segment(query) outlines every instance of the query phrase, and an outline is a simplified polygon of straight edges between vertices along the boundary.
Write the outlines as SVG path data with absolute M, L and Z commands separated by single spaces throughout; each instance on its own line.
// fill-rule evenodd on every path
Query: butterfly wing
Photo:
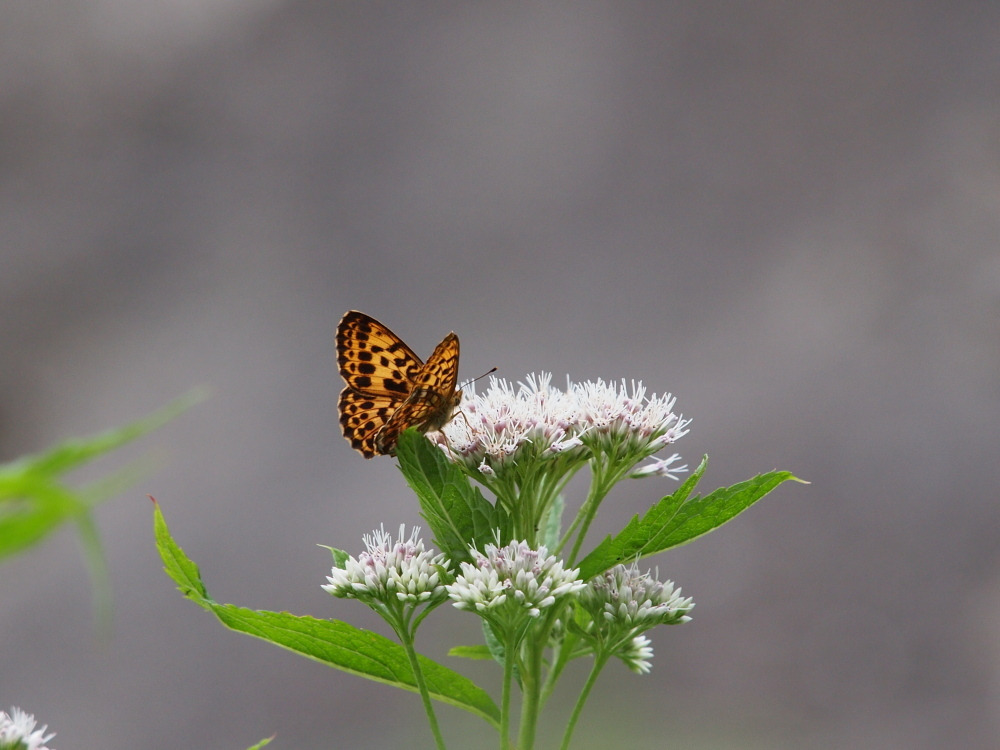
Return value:
M 341 393 L 339 399 L 339 409 L 342 432 L 353 448 L 363 454 L 365 458 L 370 458 L 380 453 L 376 444 L 376 436 L 386 423 L 389 418 L 406 400 L 395 396 L 375 395 L 364 394 L 350 387 L 346 387 Z
M 412 381 L 412 389 L 407 397 L 390 415 L 384 426 L 375 434 L 375 447 L 379 453 L 393 455 L 400 432 L 412 426 L 423 432 L 441 429 L 451 418 L 454 410 L 461 398 L 461 392 L 456 390 L 459 362 L 459 339 L 454 333 L 450 333 L 436 348 L 425 364 L 418 371 Z
M 398 336 L 374 318 L 357 311 L 348 311 L 338 325 L 336 340 L 340 373 L 349 387 L 366 394 L 394 396 L 404 398 L 409 395 L 411 384 L 423 367 L 422 361 Z
M 422 369 L 423 363 L 401 339 L 380 322 L 358 311 L 349 311 L 338 324 L 336 340 L 339 370 L 347 385 L 341 393 L 339 399 L 340 422 L 345 438 L 368 459 L 379 453 L 375 438 L 388 419 L 409 396 L 413 380 Z

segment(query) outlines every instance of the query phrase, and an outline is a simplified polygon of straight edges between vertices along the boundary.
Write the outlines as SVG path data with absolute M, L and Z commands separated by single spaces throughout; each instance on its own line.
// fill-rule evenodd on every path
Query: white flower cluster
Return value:
M 591 579 L 580 597 L 581 604 L 590 611 L 595 618 L 600 617 L 620 628 L 644 630 L 660 624 L 680 624 L 692 619 L 686 614 L 695 606 L 691 598 L 682 598 L 680 588 L 675 590 L 672 581 L 661 582 L 648 573 L 640 574 L 637 565 L 628 566 L 618 565 Z
M 690 421 L 677 416 L 672 410 L 677 400 L 668 393 L 658 397 L 654 394 L 646 398 L 646 390 L 642 383 L 633 381 L 630 393 L 624 379 L 619 389 L 615 384 L 600 380 L 570 385 L 578 403 L 579 417 L 584 432 L 604 443 L 618 446 L 624 444 L 626 450 L 651 454 L 676 440 L 688 432 L 686 428 Z
M 34 716 L 14 707 L 10 714 L 0 711 L 0 750 L 50 750 L 44 746 L 55 734 L 44 735 L 48 727 L 44 724 L 40 729 L 35 730 L 36 722 Z
M 441 578 L 441 568 L 447 569 L 450 565 L 444 554 L 434 554 L 433 550 L 426 550 L 419 536 L 420 528 L 414 527 L 408 539 L 405 539 L 405 526 L 401 524 L 398 539 L 393 543 L 392 536 L 381 528 L 363 538 L 368 551 L 360 554 L 358 558 L 349 557 L 344 568 L 334 567 L 328 577 L 329 585 L 322 585 L 323 589 L 336 597 L 385 602 L 392 597 L 409 605 L 444 596 L 445 591 Z
M 570 453 L 586 458 L 593 451 L 612 451 L 642 460 L 686 434 L 689 421 L 672 412 L 676 399 L 669 395 L 647 397 L 643 384 L 633 382 L 630 390 L 624 381 L 619 385 L 601 380 L 568 384 L 567 391 L 551 386 L 551 374 L 530 375 L 516 388 L 503 379 L 492 377 L 485 393 L 476 394 L 473 387 L 466 388 L 459 409 L 461 413 L 443 428 L 438 440 L 450 457 L 489 477 L 506 463 L 516 463 L 525 455 L 548 457 Z M 675 457 L 645 473 L 670 474 L 660 470 L 670 465 Z
M 544 609 L 553 605 L 558 599 L 581 591 L 587 585 L 578 579 L 578 569 L 565 570 L 562 561 L 550 555 L 544 545 L 535 550 L 526 543 L 515 541 L 501 548 L 491 544 L 485 545 L 485 554 L 472 549 L 474 563 L 461 563 L 461 574 L 446 588 L 456 607 L 486 614 L 507 604 L 509 608 L 536 618 Z

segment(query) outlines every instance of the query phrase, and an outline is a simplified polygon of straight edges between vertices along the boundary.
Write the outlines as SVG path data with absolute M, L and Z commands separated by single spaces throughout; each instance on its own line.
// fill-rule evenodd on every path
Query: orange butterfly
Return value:
M 339 396 L 340 421 L 345 438 L 368 459 L 376 455 L 394 455 L 399 433 L 409 427 L 415 427 L 422 432 L 438 430 L 450 421 L 461 399 L 462 391 L 456 390 L 459 358 L 459 339 L 453 332 L 447 335 L 425 363 L 397 336 L 380 322 L 363 313 L 354 310 L 347 312 L 338 325 L 336 338 L 339 370 L 347 385 Z

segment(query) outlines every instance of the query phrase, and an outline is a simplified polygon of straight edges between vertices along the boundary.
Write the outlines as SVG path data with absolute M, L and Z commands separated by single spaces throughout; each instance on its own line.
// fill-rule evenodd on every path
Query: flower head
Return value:
M 33 715 L 26 713 L 19 708 L 13 707 L 10 714 L 0 711 L 0 750 L 50 750 L 43 745 L 55 736 L 55 732 L 46 736 L 47 725 L 43 725 L 40 729 L 35 730 L 36 721 Z
M 660 582 L 648 572 L 640 574 L 637 563 L 630 566 L 618 565 L 591 579 L 580 597 L 580 602 L 598 622 L 602 619 L 617 629 L 630 629 L 637 633 L 661 624 L 679 624 L 691 620 L 687 613 L 695 606 L 692 600 L 681 596 L 681 589 L 675 589 L 672 581 Z
M 398 539 L 393 543 L 392 536 L 381 528 L 364 537 L 367 550 L 356 558 L 348 557 L 343 568 L 334 567 L 328 579 L 329 584 L 321 587 L 336 597 L 355 598 L 368 602 L 386 602 L 394 598 L 401 602 L 412 605 L 443 597 L 445 593 L 440 571 L 451 566 L 444 554 L 434 554 L 433 550 L 426 550 L 419 536 L 420 528 L 414 526 L 409 537 L 405 539 L 405 526 L 401 524 Z
M 492 377 L 485 393 L 477 394 L 473 386 L 465 388 L 459 408 L 463 416 L 452 420 L 442 431 L 444 435 L 440 442 L 452 458 L 489 476 L 496 468 L 522 460 L 526 454 L 541 455 L 552 449 L 554 453 L 563 450 L 563 443 L 576 418 L 576 404 L 573 396 L 551 386 L 551 375 L 544 373 L 538 376 L 530 375 L 516 388 L 503 379 Z
M 575 459 L 585 461 L 596 454 L 603 453 L 624 457 L 630 467 L 686 434 L 689 421 L 672 412 L 676 399 L 669 394 L 648 396 L 642 383 L 633 382 L 630 388 L 623 380 L 620 385 L 601 380 L 578 383 L 568 382 L 565 392 L 551 385 L 551 374 L 530 375 L 516 387 L 501 378 L 491 377 L 489 386 L 483 394 L 477 394 L 473 386 L 466 388 L 459 408 L 462 416 L 451 421 L 437 436 L 439 443 L 451 459 L 463 465 L 470 474 L 490 478 L 507 466 L 533 460 Z M 670 472 L 649 470 L 636 475 L 641 476 L 656 473 L 671 476 Z M 668 459 L 664 466 L 669 466 L 674 459 Z
M 641 454 L 645 457 L 674 442 L 685 434 L 690 420 L 685 420 L 672 412 L 677 399 L 670 394 L 646 396 L 646 390 L 641 382 L 632 381 L 630 390 L 624 380 L 618 385 L 600 380 L 571 385 L 577 397 L 580 423 L 586 427 L 584 441 L 596 448 Z
M 521 620 L 525 616 L 533 618 L 562 598 L 576 594 L 587 585 L 578 579 L 578 569 L 565 570 L 562 562 L 554 556 L 549 556 L 545 545 L 533 550 L 526 542 L 514 542 L 502 547 L 486 544 L 483 553 L 472 548 L 473 563 L 461 563 L 461 574 L 446 588 L 456 607 L 510 622 Z

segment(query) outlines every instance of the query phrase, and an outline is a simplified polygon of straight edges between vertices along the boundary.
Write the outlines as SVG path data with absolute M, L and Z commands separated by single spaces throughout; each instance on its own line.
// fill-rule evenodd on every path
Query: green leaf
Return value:
M 458 646 L 451 648 L 448 652 L 448 656 L 472 659 L 475 660 L 492 660 L 493 656 L 488 646 L 481 644 L 480 645 L 464 646 Z
M 177 584 L 179 592 L 205 609 L 210 610 L 215 603 L 209 597 L 201 580 L 199 568 L 174 541 L 157 502 L 153 498 L 154 508 L 154 532 L 157 548 L 165 566 L 164 570 Z
M 397 446 L 397 456 L 406 481 L 418 496 L 423 514 L 434 535 L 434 544 L 449 557 L 453 564 L 471 561 L 469 547 L 474 545 L 480 548 L 493 541 L 497 528 L 505 540 L 509 534 L 509 519 L 505 511 L 489 502 L 476 487 L 472 486 L 468 477 L 422 434 L 411 428 L 401 433 Z
M 85 522 L 84 517 L 91 506 L 120 492 L 144 473 L 146 462 L 137 462 L 80 490 L 69 489 L 59 481 L 59 475 L 126 443 L 165 423 L 195 403 L 201 396 L 194 392 L 175 401 L 154 413 L 131 424 L 88 437 L 68 440 L 41 454 L 26 456 L 0 466 L 0 560 L 36 544 L 67 521 Z
M 543 531 L 542 538 L 542 544 L 547 547 L 550 552 L 558 546 L 561 536 L 561 524 L 565 506 L 564 497 L 560 494 L 555 497 L 546 512 L 542 527 Z
M 482 623 L 482 628 L 485 644 L 492 657 L 498 664 L 503 665 L 505 661 L 505 648 L 503 643 L 497 636 L 489 622 L 483 618 Z
M 704 497 L 688 498 L 707 466 L 707 455 L 700 465 L 675 493 L 663 498 L 640 519 L 637 514 L 619 534 L 608 537 L 580 563 L 580 578 L 588 579 L 617 564 L 624 563 L 682 545 L 717 528 L 749 507 L 783 482 L 796 479 L 791 473 L 777 471 L 759 475 L 750 480 L 716 490 Z
M 82 502 L 71 492 L 59 484 L 40 477 L 24 477 L 14 489 L 11 482 L 1 482 L 0 497 L 5 490 L 12 493 L 5 502 L 0 503 L 0 560 L 35 545 L 64 523 L 87 512 L 88 506 Z M 14 499 L 19 494 L 21 499 Z
M 50 476 L 62 474 L 138 438 L 163 425 L 204 399 L 204 390 L 195 390 L 177 399 L 151 414 L 127 425 L 85 437 L 68 440 L 43 453 L 24 457 L 0 467 L 0 477 L 12 474 L 35 473 Z
M 274 735 L 273 737 L 266 738 L 262 740 L 258 743 L 247 749 L 250 750 L 259 750 L 270 743 L 274 739 Z
M 350 556 L 346 551 L 320 544 L 319 546 L 328 549 L 332 555 L 334 567 L 341 569 L 346 569 L 346 563 Z
M 185 596 L 215 615 L 226 627 L 267 641 L 332 667 L 373 680 L 416 692 L 417 684 L 405 650 L 402 646 L 376 633 L 357 628 L 345 622 L 293 615 L 286 612 L 257 611 L 226 604 L 219 604 L 209 598 L 196 565 L 173 540 L 158 505 L 153 509 L 156 542 L 167 572 Z M 477 714 L 495 727 L 499 727 L 499 710 L 487 693 L 463 676 L 423 656 L 417 656 L 431 697 Z

